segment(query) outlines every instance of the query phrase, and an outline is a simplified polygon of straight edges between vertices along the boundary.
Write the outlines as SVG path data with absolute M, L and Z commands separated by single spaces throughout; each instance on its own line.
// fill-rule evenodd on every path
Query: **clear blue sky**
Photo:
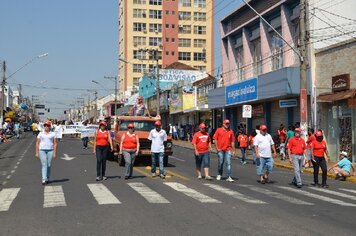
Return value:
M 49 53 L 48 57 L 38 59 L 20 71 L 8 81 L 13 89 L 17 86 L 12 83 L 19 83 L 27 85 L 68 88 L 84 88 L 101 89 L 90 81 L 97 80 L 107 88 L 113 89 L 113 82 L 104 79 L 103 76 L 113 76 L 117 75 L 118 4 L 118 0 L 1 0 L 0 9 L 0 61 L 7 60 L 7 75 L 11 74 L 32 58 L 43 53 Z M 41 101 L 45 101 L 47 107 L 51 109 L 50 117 L 59 118 L 65 109 L 69 108 L 69 104 L 73 104 L 76 97 L 84 97 L 87 101 L 89 92 L 85 91 L 71 91 L 39 89 L 23 86 L 23 91 L 26 96 L 39 95 Z M 215 67 L 220 65 L 219 25 L 219 20 L 235 9 L 241 4 L 241 0 L 215 0 L 216 9 L 215 22 Z M 102 96 L 108 93 L 102 89 L 98 94 Z

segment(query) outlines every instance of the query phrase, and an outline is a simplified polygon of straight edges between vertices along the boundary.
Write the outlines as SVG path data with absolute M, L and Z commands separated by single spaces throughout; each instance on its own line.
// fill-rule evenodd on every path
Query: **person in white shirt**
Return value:
M 273 150 L 273 155 L 275 158 L 277 154 L 275 148 L 274 142 L 270 134 L 267 133 L 267 126 L 265 125 L 261 125 L 260 128 L 260 133 L 255 137 L 254 142 L 254 146 L 256 154 L 256 165 L 257 175 L 260 176 L 260 180 L 262 184 L 264 184 L 269 181 L 269 174 L 272 173 L 273 167 L 273 159 L 271 149 Z
M 151 130 L 148 139 L 152 141 L 151 147 L 152 159 L 152 167 L 151 169 L 152 177 L 156 177 L 156 159 L 159 158 L 159 176 L 163 179 L 165 178 L 164 169 L 164 165 L 163 161 L 164 157 L 164 142 L 167 141 L 167 136 L 166 131 L 161 128 L 161 123 L 159 120 L 155 122 L 155 129 Z

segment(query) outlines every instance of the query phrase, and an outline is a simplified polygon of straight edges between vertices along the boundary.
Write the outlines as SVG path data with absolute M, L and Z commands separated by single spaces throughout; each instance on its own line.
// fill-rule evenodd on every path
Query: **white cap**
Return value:
M 347 158 L 348 154 L 348 153 L 344 151 L 340 152 L 340 155 L 346 156 Z

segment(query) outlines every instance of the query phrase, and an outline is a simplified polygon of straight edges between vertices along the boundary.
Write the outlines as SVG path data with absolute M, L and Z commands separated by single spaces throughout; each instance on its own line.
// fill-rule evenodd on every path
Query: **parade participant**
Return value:
M 210 134 L 206 132 L 206 125 L 202 122 L 199 126 L 199 132 L 196 132 L 193 137 L 192 143 L 194 147 L 195 160 L 196 164 L 196 170 L 198 177 L 198 179 L 202 179 L 201 169 L 202 163 L 204 168 L 205 178 L 207 180 L 212 180 L 212 178 L 209 174 L 210 160 L 209 150 L 211 150 L 211 140 L 209 135 Z
M 286 134 L 287 132 L 283 124 L 281 124 L 279 129 L 278 130 L 279 141 L 280 153 L 281 160 L 285 160 L 286 158 L 285 151 L 285 147 L 286 143 L 285 143 L 287 136 Z
M 275 158 L 277 154 L 275 147 L 274 142 L 270 134 L 267 133 L 267 126 L 265 125 L 261 125 L 260 128 L 260 134 L 256 135 L 255 140 L 254 138 L 254 143 L 256 155 L 256 165 L 257 175 L 260 176 L 260 181 L 263 185 L 264 184 L 269 181 L 269 176 L 272 172 L 273 168 L 273 161 L 271 149 L 273 150 L 273 155 Z
M 319 167 L 321 167 L 322 171 L 322 187 L 324 188 L 328 188 L 328 186 L 326 182 L 327 178 L 327 161 L 330 159 L 328 153 L 327 146 L 325 140 L 323 140 L 323 133 L 320 129 L 315 134 L 315 138 L 317 139 L 313 141 L 311 145 L 312 161 L 314 169 L 314 181 L 313 186 L 319 186 L 318 176 L 319 174 Z
M 166 131 L 161 128 L 161 123 L 159 120 L 155 122 L 155 129 L 152 129 L 149 134 L 148 139 L 152 141 L 151 147 L 152 159 L 152 164 L 151 171 L 152 177 L 156 177 L 156 163 L 157 157 L 159 160 L 159 176 L 163 179 L 165 178 L 164 169 L 164 165 L 163 161 L 164 157 L 164 142 L 167 141 L 167 136 Z
M 31 124 L 31 128 L 33 132 L 33 136 L 34 135 L 38 134 L 36 133 L 37 129 L 37 124 L 38 123 L 34 122 Z
M 315 139 L 314 133 L 314 129 L 313 128 L 309 128 L 311 129 L 308 129 L 308 136 L 306 144 L 307 142 L 307 151 L 306 149 L 307 160 L 306 160 L 307 162 L 306 167 L 312 168 L 313 167 L 311 159 L 312 159 L 311 149 L 311 145 L 312 143 Z
M 20 137 L 20 123 L 19 122 L 15 122 L 14 129 L 16 136 L 17 139 L 21 138 Z
M 253 164 L 257 163 L 256 162 L 256 154 L 254 146 L 254 139 L 257 134 L 255 130 L 253 130 L 249 137 L 249 143 L 252 154 L 253 160 Z
M 344 181 L 346 180 L 346 177 L 350 177 L 351 175 L 351 168 L 353 172 L 353 176 L 356 176 L 356 171 L 348 157 L 348 153 L 344 151 L 343 150 L 340 154 L 340 161 L 332 166 L 329 170 L 330 172 L 331 170 L 335 173 L 336 177 L 335 179 L 337 180 Z
M 222 127 L 217 129 L 214 135 L 214 138 L 216 147 L 218 154 L 218 174 L 216 178 L 217 180 L 221 180 L 221 177 L 223 173 L 223 167 L 225 161 L 226 163 L 226 167 L 227 177 L 226 181 L 230 182 L 234 182 L 233 178 L 231 176 L 231 157 L 235 157 L 235 139 L 233 131 L 230 128 L 230 121 L 226 119 L 226 120 L 223 121 L 223 125 Z
M 243 165 L 247 164 L 246 159 L 246 150 L 248 146 L 248 136 L 246 134 L 245 130 L 243 129 L 240 134 L 239 134 L 237 138 L 239 145 L 239 147 L 241 151 L 242 157 L 241 164 Z
M 113 152 L 113 148 L 112 139 L 110 133 L 107 129 L 107 123 L 103 121 L 99 123 L 99 129 L 95 132 L 94 137 L 93 153 L 96 154 L 97 164 L 96 168 L 97 172 L 97 174 L 96 181 L 105 180 L 108 178 L 105 176 L 106 168 L 106 161 L 109 154 L 109 147 Z
M 302 186 L 302 181 L 301 176 L 305 153 L 306 148 L 306 144 L 304 140 L 304 139 L 301 138 L 301 130 L 300 128 L 296 128 L 294 134 L 295 132 L 295 136 L 290 139 L 287 145 L 288 151 L 289 160 L 292 165 L 293 163 L 295 177 L 294 175 L 294 177 L 292 183 L 293 184 L 297 186 L 297 188 L 301 188 Z
M 120 145 L 120 150 L 119 154 L 124 156 L 126 168 L 125 177 L 126 180 L 132 177 L 134 161 L 135 161 L 135 157 L 138 155 L 140 146 L 139 140 L 139 136 L 134 133 L 134 124 L 131 123 L 127 126 L 128 130 L 126 133 L 122 135 Z
M 142 95 L 141 97 L 140 95 L 137 100 L 137 103 L 130 109 L 129 114 L 133 116 L 143 116 L 147 115 L 150 116 L 150 115 L 149 111 L 144 104 Z
M 48 121 L 44 123 L 44 131 L 38 134 L 36 144 L 36 158 L 40 158 L 42 169 L 41 167 L 42 173 L 42 185 L 45 185 L 49 183 L 51 168 L 52 160 L 56 159 L 57 147 L 57 140 L 55 136 L 55 133 L 50 131 L 51 129 L 51 122 Z

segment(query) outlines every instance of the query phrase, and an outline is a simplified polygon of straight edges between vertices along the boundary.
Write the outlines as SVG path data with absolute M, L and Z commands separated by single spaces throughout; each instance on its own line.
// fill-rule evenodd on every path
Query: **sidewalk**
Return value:
M 290 164 L 288 160 L 283 161 L 278 158 L 274 158 L 274 166 L 276 167 L 288 169 L 293 170 L 293 166 Z M 189 149 L 193 149 L 193 145 L 190 142 L 178 140 L 173 140 L 174 145 Z M 352 176 L 347 178 L 346 177 L 346 181 L 356 183 L 356 177 Z M 313 168 L 304 168 L 303 172 L 313 174 Z M 251 150 L 247 150 L 246 154 L 248 160 L 252 160 Z M 328 177 L 333 179 L 336 177 L 334 173 L 328 172 Z M 237 147 L 236 151 L 236 155 L 241 158 L 241 153 L 239 149 Z M 335 164 L 335 162 L 328 162 L 328 167 Z M 213 148 L 213 153 L 217 153 L 215 146 L 213 145 L 212 150 Z

